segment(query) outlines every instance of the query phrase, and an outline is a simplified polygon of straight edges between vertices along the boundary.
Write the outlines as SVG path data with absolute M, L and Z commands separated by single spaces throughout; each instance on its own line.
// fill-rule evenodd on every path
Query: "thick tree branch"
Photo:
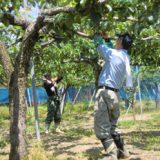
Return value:
M 6 44 L 7 49 L 8 48 L 15 45 L 20 42 L 22 41 L 22 37 L 21 37 L 17 39 L 16 40 L 16 41 L 10 44 Z
M 27 28 L 25 35 L 27 36 L 23 38 L 23 42 L 28 40 L 29 39 L 30 39 L 36 35 L 34 34 L 38 34 L 39 30 L 44 26 L 44 16 L 39 16 L 36 21 L 36 22 L 29 26 L 29 28 Z
M 54 19 L 52 18 L 45 18 L 44 21 L 44 25 L 53 24 L 54 24 Z
M 82 59 L 76 60 L 71 61 L 74 63 L 86 63 L 91 65 L 92 66 L 94 62 L 95 61 L 93 61 L 90 59 L 84 59 L 80 58 Z
M 76 31 L 74 31 L 74 33 L 82 37 L 87 38 L 91 38 L 89 39 L 93 38 L 93 35 L 90 35 L 82 32 Z M 159 36 L 148 36 L 150 37 L 141 38 L 140 40 L 146 41 L 149 40 L 159 40 L 160 38 Z M 114 37 L 113 39 L 115 39 Z
M 58 7 L 50 9 L 46 9 L 42 11 L 41 12 L 42 16 L 43 14 L 46 15 L 52 16 L 57 14 L 61 12 L 72 12 L 76 11 L 76 7 L 71 7 L 67 6 L 65 7 Z
M 57 7 L 50 9 L 46 9 L 41 11 L 41 14 L 44 15 L 52 16 L 60 13 L 61 12 L 68 12 L 69 13 L 77 11 L 77 7 L 65 6 L 63 7 Z M 103 4 L 107 2 L 107 0 L 100 0 L 94 5 L 99 5 Z M 86 9 L 87 10 L 88 10 L 87 6 Z
M 7 19 L 11 25 L 20 26 L 24 29 L 25 29 L 29 26 L 30 22 L 24 19 L 19 18 L 9 13 L 5 13 L 2 18 L 2 22 L 5 23 Z
M 127 21 L 138 22 L 138 19 L 137 19 L 133 17 L 127 17 L 119 18 L 118 16 L 114 16 L 113 19 L 117 21 L 123 21 L 121 22 Z M 103 21 L 108 21 L 107 17 L 103 17 L 102 20 Z
M 96 61 L 94 59 L 84 58 L 74 59 L 70 58 L 69 60 L 61 62 L 64 64 L 67 63 L 86 63 L 91 65 L 92 66 Z
M 43 27 L 44 23 L 43 22 L 44 18 L 43 16 L 39 16 L 36 21 L 36 22 L 29 25 L 25 31 L 24 37 L 23 38 L 21 47 L 20 52 L 17 56 L 15 60 L 15 68 L 17 69 L 15 69 L 18 74 L 22 74 L 18 76 L 22 77 L 21 76 L 23 77 L 25 73 L 26 74 L 28 73 L 29 65 L 30 58 L 33 53 L 33 48 L 38 39 L 39 35 L 39 30 Z M 21 72 L 19 72 L 19 67 L 21 70 Z
M 10 77 L 13 71 L 13 66 L 11 62 L 11 60 L 8 54 L 4 44 L 1 42 L 0 43 L 0 59 L 2 63 L 5 73 L 9 82 L 10 78 Z
M 101 4 L 99 5 L 106 3 L 108 1 L 106 0 L 99 0 L 97 4 Z
M 44 42 L 41 43 L 41 45 L 43 48 L 46 47 L 51 44 L 55 41 L 55 39 L 51 39 L 51 40 Z
M 138 22 L 138 19 L 137 19 L 133 17 L 129 17 L 119 18 L 118 16 L 114 16 L 113 19 L 119 21 L 127 21 Z
M 156 36 L 150 36 L 148 37 L 147 37 L 140 39 L 145 41 L 148 40 L 160 40 L 160 37 Z
M 93 36 L 94 35 L 90 35 L 79 31 L 74 31 L 74 33 L 82 37 L 87 38 L 92 38 Z

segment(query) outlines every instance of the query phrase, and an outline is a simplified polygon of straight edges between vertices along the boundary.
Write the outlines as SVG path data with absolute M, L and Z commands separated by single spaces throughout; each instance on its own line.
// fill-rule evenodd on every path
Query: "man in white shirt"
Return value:
M 105 43 L 102 36 L 95 37 L 94 39 L 95 43 L 97 46 L 97 50 L 103 58 L 105 62 L 105 63 L 100 74 L 98 84 L 98 89 L 96 95 L 96 99 L 94 111 L 95 111 L 94 121 L 94 125 L 95 133 L 98 139 L 100 139 L 102 143 L 106 153 L 105 159 L 108 160 L 117 160 L 117 157 L 126 157 L 130 155 L 125 151 L 122 136 L 116 130 L 117 126 L 117 122 L 120 115 L 119 106 L 119 99 L 118 92 L 120 88 L 125 80 L 126 78 L 126 86 L 128 87 L 132 87 L 132 81 L 130 65 L 130 60 L 127 51 L 131 46 L 132 44 L 132 40 L 129 34 L 124 34 L 122 35 L 118 35 L 118 37 L 116 41 L 116 44 L 115 49 L 109 48 Z

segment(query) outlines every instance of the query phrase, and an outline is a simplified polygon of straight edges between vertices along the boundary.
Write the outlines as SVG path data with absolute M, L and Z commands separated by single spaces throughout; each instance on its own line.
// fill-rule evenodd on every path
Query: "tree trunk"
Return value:
M 26 124 L 26 112 L 25 93 L 26 88 L 27 84 L 27 76 L 29 65 L 28 66 L 34 43 L 33 44 L 31 39 L 30 41 L 31 43 L 24 42 L 22 45 L 21 51 L 18 55 L 15 62 L 14 72 L 12 73 L 9 86 L 10 98 L 10 118 L 11 116 L 10 123 L 10 141 L 11 145 L 10 150 L 9 160 L 19 160 L 23 158 L 26 154 L 27 153 L 26 144 L 25 134 Z
M 42 28 L 43 24 L 44 17 L 40 15 L 37 19 L 36 23 L 29 25 L 25 32 L 25 34 L 22 42 L 21 49 L 17 57 L 16 56 L 14 71 L 11 76 L 10 85 L 9 84 L 10 96 L 10 113 L 11 117 L 10 124 L 10 141 L 11 145 L 10 150 L 9 160 L 19 160 L 23 159 L 27 152 L 26 143 L 26 130 L 25 132 L 26 126 L 26 110 L 25 95 L 25 91 L 27 84 L 27 76 L 29 67 L 29 63 L 31 56 L 33 52 L 33 48 L 35 44 L 38 39 L 38 30 Z
M 22 75 L 21 73 L 17 73 L 17 70 L 14 71 L 11 80 L 10 87 L 9 87 L 11 95 L 10 104 L 10 117 L 11 115 L 10 124 L 10 141 L 11 145 L 9 159 L 12 160 L 19 160 L 26 155 L 26 143 L 25 138 L 26 120 L 26 107 L 25 98 L 26 80 L 26 75 L 20 76 Z M 22 72 L 21 70 L 20 72 Z
M 10 123 L 10 142 L 11 144 L 9 160 L 19 160 L 23 158 L 26 154 L 26 145 L 25 136 L 26 122 L 25 124 L 26 118 L 26 110 L 25 95 L 25 91 L 27 82 L 26 77 L 27 79 L 27 73 L 29 65 L 29 61 L 33 48 L 34 45 L 36 41 L 37 34 L 32 34 L 35 36 L 30 38 L 33 38 L 31 39 L 25 40 L 23 44 L 22 43 L 22 48 L 20 54 L 18 54 L 17 59 L 16 57 L 14 70 L 13 72 L 13 67 L 7 52 L 3 43 L 0 43 L 0 57 L 3 64 L 4 70 L 8 79 L 8 81 L 10 81 L 9 85 L 9 89 L 10 97 L 9 95 L 10 101 L 10 118 L 11 116 Z

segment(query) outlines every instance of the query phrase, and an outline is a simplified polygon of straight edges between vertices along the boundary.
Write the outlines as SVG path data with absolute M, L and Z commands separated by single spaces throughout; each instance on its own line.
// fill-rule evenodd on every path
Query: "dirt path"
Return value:
M 43 133 L 41 134 L 41 138 L 43 141 L 43 145 L 42 145 L 44 148 L 46 153 L 51 157 L 56 157 L 56 160 L 98 160 L 99 157 L 103 157 L 103 153 L 102 155 L 103 150 L 102 146 L 100 142 L 95 136 L 93 130 L 93 115 L 91 114 L 86 117 L 82 117 L 83 121 L 77 124 L 73 124 L 73 121 L 70 121 L 66 122 L 66 121 L 62 122 L 62 127 L 67 130 L 67 132 L 63 134 L 50 133 L 47 135 Z M 126 148 L 131 152 L 132 156 L 133 157 L 127 160 L 160 160 L 160 152 L 158 149 L 157 151 L 153 150 L 148 151 L 143 149 L 138 142 L 133 145 L 128 141 L 127 137 L 131 136 L 129 135 L 139 134 L 139 132 L 138 132 L 133 129 L 126 129 L 126 127 L 123 131 L 125 140 L 126 142 Z M 1 149 L 0 150 L 0 160 L 8 160 L 9 149 L 9 145 L 8 144 L 5 148 Z M 83 134 L 77 135 L 72 135 L 72 136 L 68 134 L 68 131 L 73 131 L 73 133 L 77 133 L 81 132 Z M 129 120 L 133 118 L 134 117 L 126 115 L 128 116 L 120 118 L 123 120 Z M 142 118 L 146 119 L 150 117 L 149 116 L 147 115 Z M 155 133 L 159 136 L 160 136 L 160 132 L 156 131 Z M 7 131 L 6 135 L 10 134 Z
M 44 135 L 43 134 L 44 143 L 46 151 L 50 151 L 50 154 L 52 154 L 56 156 L 58 160 L 98 160 L 98 157 L 103 157 L 103 153 L 102 155 L 103 150 L 102 146 L 100 142 L 95 136 L 96 135 L 77 137 L 79 136 L 74 136 L 72 137 L 65 134 L 58 135 L 54 133 L 50 133 L 48 136 Z M 127 160 L 160 160 L 160 151 L 147 151 L 140 148 L 132 145 L 128 143 L 126 139 L 126 148 L 130 151 L 132 156 Z M 74 125 L 70 127 L 70 129 L 74 129 L 74 127 L 82 127 L 83 125 L 84 130 L 87 129 L 93 130 L 93 116 L 91 116 L 91 118 L 87 120 L 86 124 L 81 124 L 74 126 Z M 130 134 L 132 131 L 125 129 L 125 134 Z M 132 118 L 128 116 L 129 117 L 125 119 L 130 119 Z

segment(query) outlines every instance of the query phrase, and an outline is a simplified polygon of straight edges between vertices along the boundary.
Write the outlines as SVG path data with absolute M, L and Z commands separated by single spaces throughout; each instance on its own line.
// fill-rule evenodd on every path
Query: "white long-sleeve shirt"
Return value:
M 108 45 L 102 44 L 97 47 L 97 51 L 100 53 L 103 58 L 105 62 L 105 63 L 100 74 L 98 84 L 100 86 L 108 86 L 113 88 L 118 89 L 122 86 L 125 79 L 126 79 L 126 87 L 131 87 L 133 86 L 132 82 L 132 78 L 130 66 L 130 61 L 128 53 L 127 55 L 127 50 L 121 49 L 112 49 L 107 46 Z

